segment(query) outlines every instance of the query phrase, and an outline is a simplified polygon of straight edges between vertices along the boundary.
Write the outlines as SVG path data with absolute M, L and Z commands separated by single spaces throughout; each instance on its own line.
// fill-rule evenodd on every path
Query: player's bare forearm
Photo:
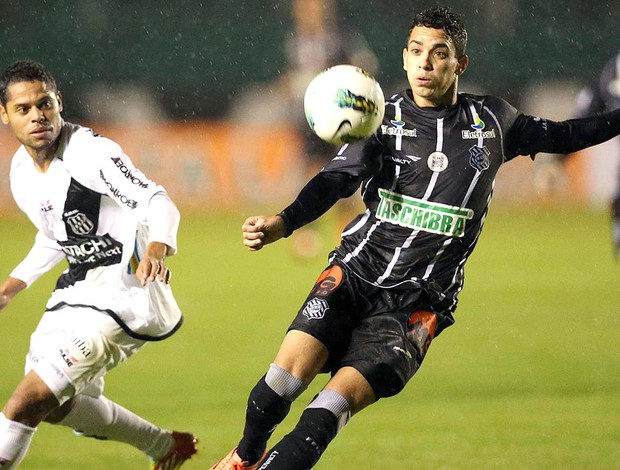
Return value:
M 9 277 L 0 284 L 0 311 L 4 309 L 8 305 L 12 299 L 16 295 L 27 287 L 26 283 L 16 278 Z
M 165 243 L 157 242 L 150 242 L 147 247 L 138 267 L 136 274 L 142 286 L 145 286 L 147 281 L 155 281 L 158 276 L 164 282 L 169 283 L 171 275 L 171 272 L 164 262 L 165 257 L 168 252 L 169 248 Z
M 254 216 L 247 218 L 242 227 L 243 237 L 243 244 L 251 251 L 256 251 L 261 249 L 265 245 L 275 242 L 286 235 L 286 229 L 284 221 L 280 215 L 273 216 Z

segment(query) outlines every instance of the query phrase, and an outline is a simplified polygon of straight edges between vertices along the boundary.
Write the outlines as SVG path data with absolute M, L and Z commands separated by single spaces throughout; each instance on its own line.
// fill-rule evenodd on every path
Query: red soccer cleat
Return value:
M 184 462 L 191 458 L 191 456 L 197 453 L 196 445 L 198 440 L 195 436 L 189 433 L 183 433 L 175 431 L 171 433 L 174 440 L 174 444 L 171 450 L 165 455 L 152 463 L 152 470 L 174 470 L 179 469 Z
M 256 470 L 266 455 L 266 451 L 259 461 L 253 464 L 246 461 L 242 461 L 241 457 L 236 453 L 237 448 L 233 448 L 226 456 L 213 466 L 212 466 L 210 470 Z

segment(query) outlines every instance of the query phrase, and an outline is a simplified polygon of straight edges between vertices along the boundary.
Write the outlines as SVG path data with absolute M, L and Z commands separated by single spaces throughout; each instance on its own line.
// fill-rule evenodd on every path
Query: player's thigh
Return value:
M 60 404 L 77 394 L 85 392 L 94 397 L 103 392 L 103 378 L 107 371 L 115 367 L 139 350 L 144 343 L 127 336 L 111 317 L 103 313 L 86 308 L 74 308 L 66 307 L 58 310 L 46 312 L 31 338 L 30 349 L 26 363 L 26 373 L 33 369 L 50 389 Z
M 385 313 L 364 319 L 353 332 L 349 347 L 340 365 L 344 367 L 353 367 L 361 373 L 371 386 L 377 399 L 392 396 L 400 392 L 417 371 L 421 365 L 433 338 L 437 322 L 437 315 L 431 312 L 421 310 L 415 312 L 410 315 Z
M 286 335 L 275 358 L 274 363 L 305 382 L 310 383 L 321 370 L 326 362 L 329 355 L 328 351 L 324 344 L 312 336 L 302 331 L 296 330 L 291 330 Z
M 289 328 L 289 333 L 294 331 L 306 333 L 324 346 L 328 352 L 327 367 L 341 356 L 347 348 L 354 322 L 355 299 L 352 293 L 348 275 L 341 267 L 334 265 L 325 269 L 319 277 Z

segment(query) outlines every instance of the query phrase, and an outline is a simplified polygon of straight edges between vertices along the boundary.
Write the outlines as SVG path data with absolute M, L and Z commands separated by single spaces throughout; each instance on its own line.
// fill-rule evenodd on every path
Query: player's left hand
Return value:
M 140 262 L 136 274 L 142 286 L 146 285 L 147 281 L 154 281 L 158 278 L 167 284 L 170 282 L 171 272 L 165 263 L 163 258 L 147 257 L 143 257 Z
M 157 278 L 167 284 L 170 282 L 171 272 L 164 261 L 165 255 L 167 251 L 167 247 L 165 244 L 156 242 L 151 242 L 147 247 L 136 271 L 136 274 L 142 286 L 146 285 L 147 281 L 154 282 Z

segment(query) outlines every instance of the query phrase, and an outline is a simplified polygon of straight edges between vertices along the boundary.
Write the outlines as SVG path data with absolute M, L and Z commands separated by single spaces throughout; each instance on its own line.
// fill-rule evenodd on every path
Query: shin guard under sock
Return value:
M 238 455 L 244 460 L 252 463 L 256 462 L 261 458 L 266 447 L 267 442 L 275 428 L 287 415 L 291 406 L 291 401 L 281 397 L 268 386 L 264 376 L 250 392 L 246 412 L 246 420 L 243 437 L 240 442 L 237 449 Z

